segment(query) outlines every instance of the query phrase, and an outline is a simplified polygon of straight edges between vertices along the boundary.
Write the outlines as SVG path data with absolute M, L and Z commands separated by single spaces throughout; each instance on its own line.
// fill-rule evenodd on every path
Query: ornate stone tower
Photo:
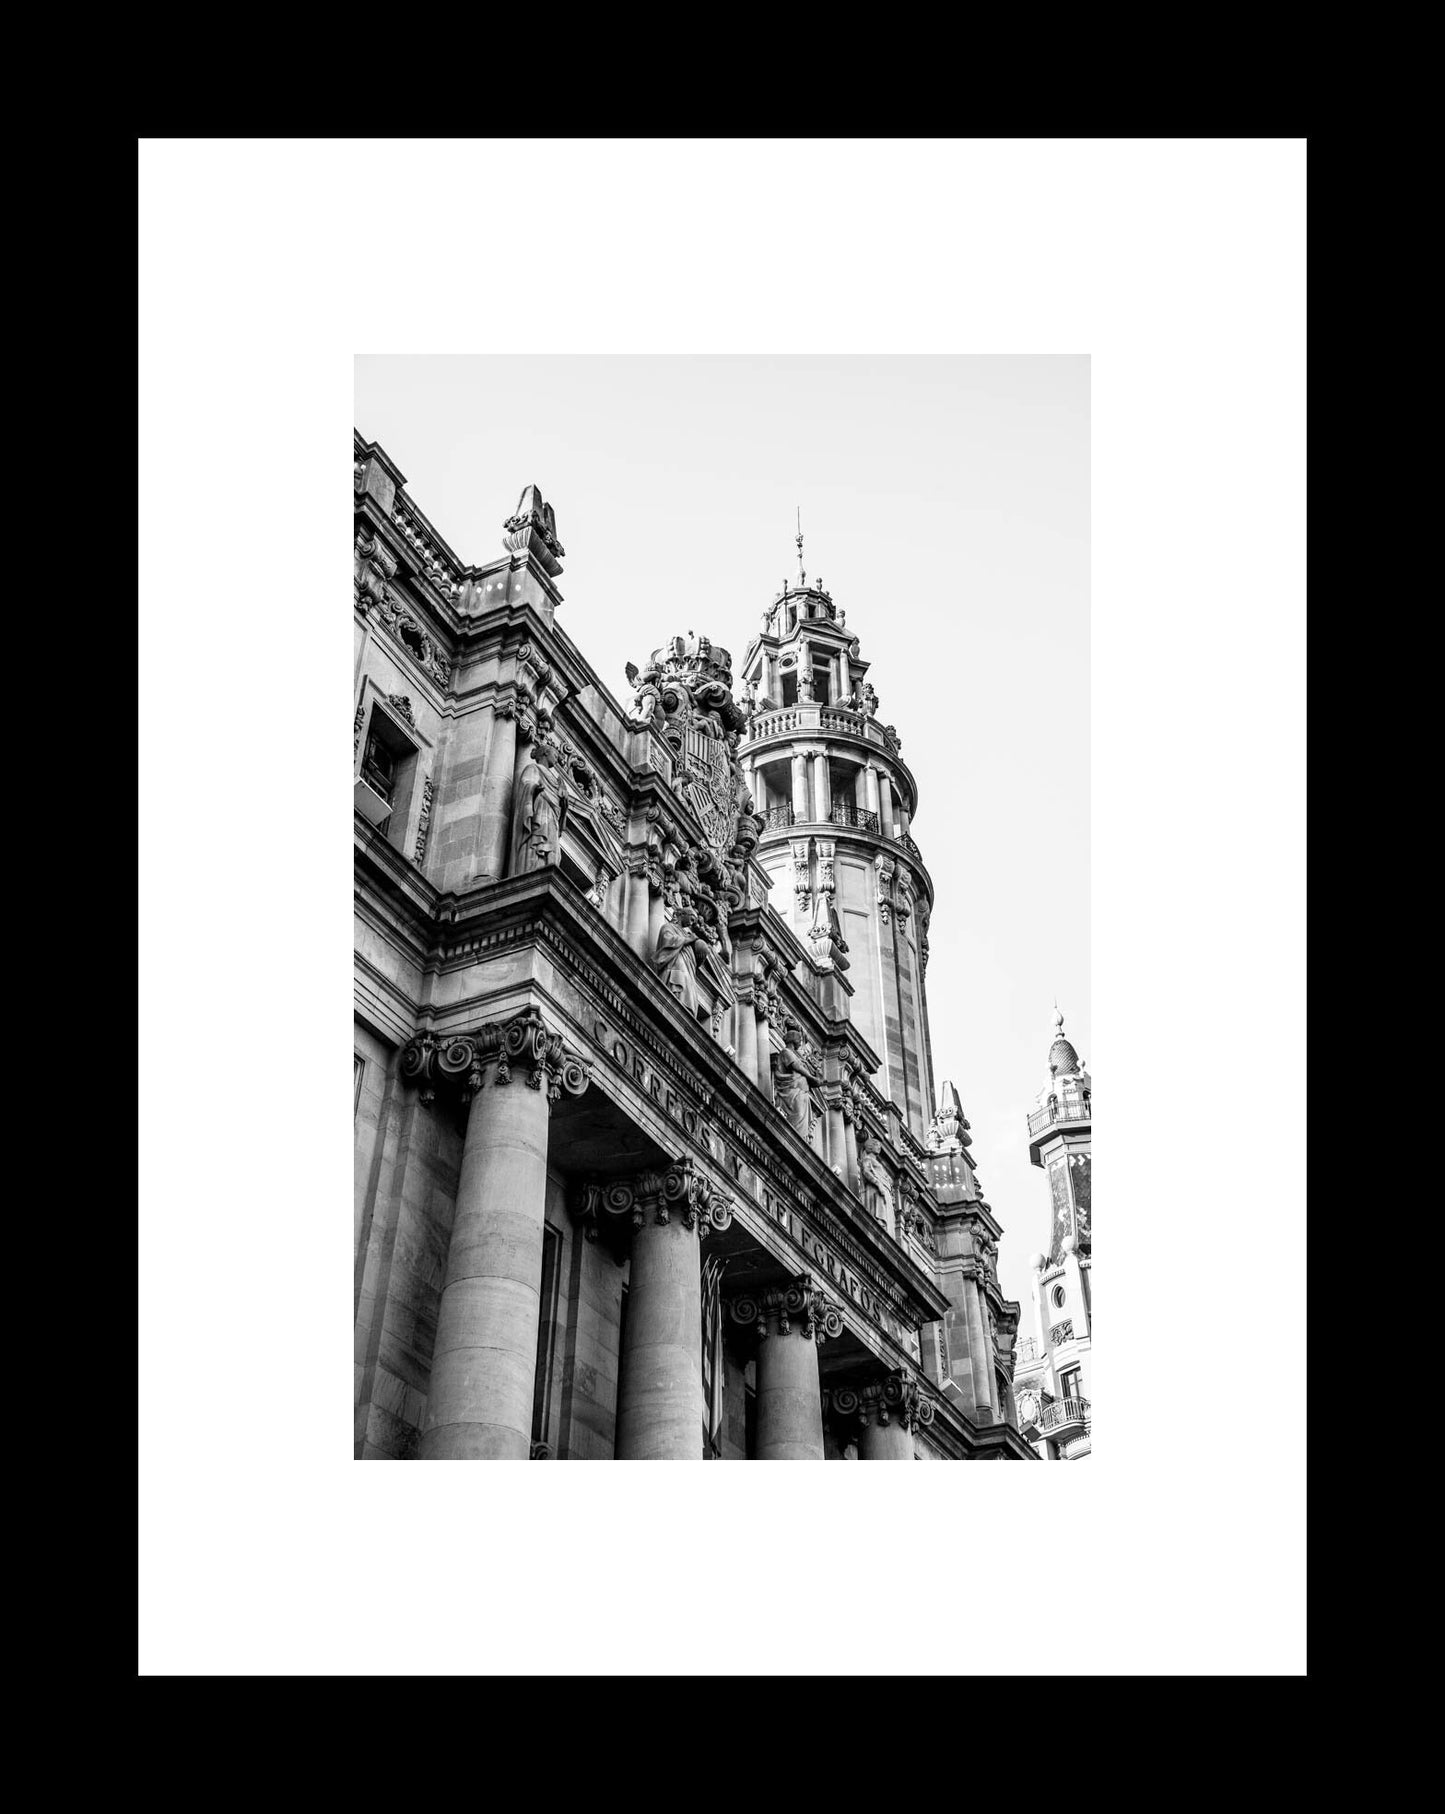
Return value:
M 1055 1009 L 1055 1037 L 1049 1053 L 1049 1079 L 1028 1118 L 1030 1159 L 1048 1174 L 1052 1199 L 1049 1250 L 1032 1255 L 1036 1337 L 1018 1340 L 1015 1369 L 1019 1428 L 1045 1458 L 1079 1459 L 1091 1450 L 1091 1076 L 1063 1029 L 1063 1013 Z
M 901 758 L 898 732 L 878 720 L 878 696 L 866 679 L 869 664 L 822 582 L 806 583 L 799 533 L 799 584 L 786 585 L 763 615 L 761 634 L 748 646 L 740 671 L 750 725 L 742 757 L 764 825 L 758 853 L 772 880 L 771 902 L 810 949 L 849 976 L 852 1022 L 882 1061 L 878 1081 L 917 1140 L 926 1140 L 934 1097 L 924 984 L 934 887 L 909 830 L 918 799 L 915 779 Z

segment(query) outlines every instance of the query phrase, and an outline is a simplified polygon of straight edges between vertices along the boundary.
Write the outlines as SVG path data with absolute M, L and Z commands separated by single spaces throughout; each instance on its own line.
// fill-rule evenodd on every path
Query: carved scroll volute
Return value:
M 528 1008 L 509 1022 L 489 1023 L 468 1034 L 436 1035 L 430 1032 L 416 1034 L 402 1051 L 398 1071 L 403 1081 L 418 1088 L 420 1100 L 429 1104 L 443 1085 L 465 1106 L 487 1081 L 489 1068 L 497 1085 L 511 1083 L 513 1068 L 520 1065 L 531 1088 L 547 1087 L 549 1107 L 564 1094 L 581 1095 L 589 1081 L 588 1064 L 559 1037 L 547 1030 L 536 1008 Z
M 754 1328 L 760 1341 L 767 1339 L 774 1329 L 779 1336 L 787 1336 L 795 1326 L 806 1339 L 820 1341 L 840 1335 L 843 1329 L 842 1317 L 835 1305 L 803 1274 L 786 1286 L 767 1289 L 760 1293 L 745 1293 L 731 1300 L 729 1313 L 734 1323 L 743 1328 Z
M 606 1179 L 594 1177 L 577 1186 L 572 1202 L 572 1213 L 582 1226 L 586 1240 L 596 1240 L 604 1225 L 621 1230 L 624 1247 L 627 1237 L 651 1222 L 666 1227 L 675 1211 L 688 1229 L 698 1229 L 700 1240 L 710 1232 L 726 1230 L 732 1220 L 732 1201 L 698 1172 L 689 1157 L 664 1168 L 650 1168 L 630 1177 Z
M 932 1398 L 915 1379 L 904 1375 L 900 1369 L 883 1376 L 867 1381 L 858 1394 L 860 1416 L 883 1427 L 896 1420 L 906 1431 L 931 1425 L 936 1415 Z

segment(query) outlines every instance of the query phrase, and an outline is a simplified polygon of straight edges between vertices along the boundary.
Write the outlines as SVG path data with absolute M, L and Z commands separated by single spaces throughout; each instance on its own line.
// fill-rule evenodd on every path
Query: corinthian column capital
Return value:
M 650 1168 L 630 1177 L 583 1179 L 574 1197 L 573 1211 L 588 1241 L 595 1241 L 604 1225 L 637 1232 L 650 1220 L 665 1226 L 676 1212 L 689 1230 L 696 1228 L 702 1240 L 709 1232 L 726 1230 L 732 1219 L 732 1201 L 697 1170 L 691 1157 L 684 1157 L 665 1167 Z
M 547 1029 L 536 1007 L 529 1007 L 508 1020 L 486 1024 L 466 1034 L 438 1035 L 427 1030 L 415 1035 L 403 1049 L 398 1066 L 402 1080 L 417 1087 L 421 1102 L 430 1104 L 441 1087 L 455 1094 L 465 1104 L 485 1085 L 489 1068 L 497 1085 L 511 1084 L 515 1070 L 532 1089 L 546 1089 L 549 1105 L 565 1094 L 581 1095 L 590 1079 L 587 1062 L 560 1037 Z
M 795 1324 L 806 1339 L 819 1341 L 840 1335 L 843 1328 L 842 1315 L 821 1290 L 812 1284 L 805 1273 L 785 1286 L 737 1296 L 730 1301 L 729 1310 L 732 1321 L 742 1327 L 755 1327 L 760 1342 L 775 1331 L 779 1336 L 787 1336 Z
M 900 1369 L 867 1379 L 856 1386 L 836 1386 L 824 1394 L 828 1409 L 843 1418 L 857 1417 L 863 1424 L 885 1427 L 894 1422 L 909 1431 L 931 1425 L 935 1417 L 935 1408 L 931 1398 L 917 1380 L 906 1375 Z

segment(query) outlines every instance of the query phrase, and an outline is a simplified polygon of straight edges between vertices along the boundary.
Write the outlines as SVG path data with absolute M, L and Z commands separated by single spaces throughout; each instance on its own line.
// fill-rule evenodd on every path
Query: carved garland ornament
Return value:
M 589 1071 L 585 1060 L 546 1028 L 537 1009 L 529 1007 L 509 1021 L 489 1023 L 468 1034 L 440 1036 L 427 1031 L 417 1034 L 404 1047 L 398 1064 L 401 1080 L 416 1087 L 423 1104 L 432 1103 L 440 1087 L 450 1088 L 465 1104 L 484 1086 L 486 1067 L 494 1064 L 496 1085 L 511 1083 L 513 1067 L 520 1067 L 530 1088 L 546 1089 L 549 1105 L 565 1094 L 581 1095 L 588 1085 Z

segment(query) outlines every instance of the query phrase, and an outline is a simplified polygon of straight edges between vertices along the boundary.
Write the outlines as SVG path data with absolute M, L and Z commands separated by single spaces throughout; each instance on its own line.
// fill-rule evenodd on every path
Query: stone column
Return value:
M 870 761 L 865 768 L 866 809 L 876 814 L 880 812 L 880 802 L 879 776 L 877 770 Z
M 976 1280 L 964 1279 L 963 1284 L 964 1305 L 976 1407 L 993 1409 L 995 1403 L 992 1361 L 988 1348 L 986 1328 L 978 1296 L 979 1287 Z
M 746 985 L 746 994 L 740 994 L 734 1011 L 738 1062 L 745 1076 L 756 1083 L 758 1079 L 758 1045 L 757 1018 L 752 994 L 753 984 L 749 981 Z
M 843 1110 L 842 1091 L 835 1086 L 830 1088 L 826 1096 L 828 1137 L 827 1146 L 827 1161 L 831 1167 L 838 1167 L 846 1183 L 849 1179 L 848 1157 Z
M 907 1376 L 900 1369 L 868 1379 L 858 1387 L 834 1387 L 827 1396 L 832 1415 L 845 1425 L 858 1418 L 858 1459 L 914 1459 L 913 1430 L 932 1424 L 935 1414 L 932 1399 L 915 1378 Z
M 815 804 L 815 815 L 818 820 L 828 822 L 831 816 L 831 793 L 827 751 L 818 751 L 813 756 L 813 784 Z
M 620 1369 L 616 1447 L 617 1459 L 702 1459 L 703 1423 L 700 1240 L 710 1228 L 725 1228 L 732 1217 L 729 1203 L 685 1159 L 664 1172 L 644 1172 L 633 1183 L 631 1264 L 625 1337 Z
M 640 868 L 627 875 L 627 920 L 625 936 L 631 949 L 645 961 L 650 958 L 649 927 L 650 887 L 645 868 Z
M 482 788 L 477 847 L 473 876 L 477 881 L 494 881 L 504 877 L 507 868 L 514 788 L 517 742 L 517 706 L 512 699 L 501 699 L 496 707 Z
M 454 1216 L 439 1307 L 430 1381 L 418 1455 L 419 1459 L 529 1458 L 532 1422 L 550 1105 L 561 1093 L 580 1094 L 588 1085 L 585 1067 L 531 1007 L 508 1022 L 486 1025 L 473 1034 L 440 1040 L 429 1034 L 414 1037 L 402 1054 L 399 1074 L 429 1102 L 440 1088 L 456 1088 L 470 1103 Z
M 810 816 L 809 809 L 808 769 L 807 757 L 801 753 L 795 753 L 792 758 L 791 764 L 792 774 L 792 802 L 795 822 L 807 822 Z
M 780 703 L 777 690 L 777 656 L 771 652 L 764 652 L 764 696 L 773 702 L 774 706 Z
M 817 1344 L 827 1337 L 841 1334 L 843 1323 L 838 1312 L 804 1275 L 800 1275 L 791 1285 L 735 1299 L 729 1308 L 735 1324 L 756 1328 L 758 1339 L 756 1362 L 757 1459 L 823 1460 L 824 1444 Z
M 879 773 L 877 783 L 880 819 L 880 828 L 884 837 L 891 837 L 893 832 L 893 801 L 891 781 L 886 774 Z

